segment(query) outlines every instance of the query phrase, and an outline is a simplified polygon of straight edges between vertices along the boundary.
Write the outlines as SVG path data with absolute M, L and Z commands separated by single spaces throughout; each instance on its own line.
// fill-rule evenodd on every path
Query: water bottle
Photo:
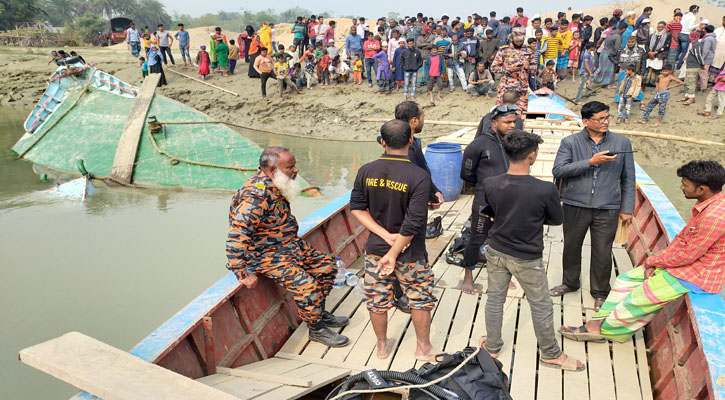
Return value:
M 333 286 L 334 289 L 340 289 L 346 286 L 346 276 L 347 270 L 344 263 L 340 257 L 336 257 L 337 274 L 336 274 Z
M 358 277 L 358 282 L 355 286 L 353 290 L 354 294 L 360 297 L 365 297 L 364 292 L 363 283 L 363 279 L 359 279 Z

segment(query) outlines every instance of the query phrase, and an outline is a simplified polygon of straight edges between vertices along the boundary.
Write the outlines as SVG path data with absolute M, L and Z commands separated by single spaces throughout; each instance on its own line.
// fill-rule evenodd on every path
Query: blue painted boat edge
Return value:
M 710 374 L 711 385 L 714 399 L 725 400 L 725 387 L 717 382 L 721 377 L 725 377 L 725 349 L 722 345 L 722 341 L 725 336 L 725 289 L 719 294 L 688 294 L 696 320 L 703 351 L 706 357 Z M 649 200 L 665 228 L 669 242 L 685 227 L 685 222 L 670 201 L 661 190 L 639 165 L 635 165 L 637 183 Z
M 218 304 L 225 300 L 236 292 L 240 285 L 234 274 L 230 272 L 223 277 L 192 301 L 176 314 L 151 333 L 132 349 L 130 353 L 148 362 L 152 362 L 191 329 L 212 309 Z M 348 191 L 315 211 L 300 222 L 299 227 L 299 236 L 304 237 L 318 226 L 337 213 L 349 203 L 351 191 Z M 85 391 L 74 396 L 70 400 L 94 400 L 99 399 Z

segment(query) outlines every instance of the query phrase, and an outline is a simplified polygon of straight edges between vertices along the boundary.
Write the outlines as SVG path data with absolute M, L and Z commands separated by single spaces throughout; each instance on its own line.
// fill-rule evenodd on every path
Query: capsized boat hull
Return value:
M 26 133 L 13 147 L 14 151 L 43 169 L 57 171 L 66 176 L 81 176 L 83 167 L 93 176 L 111 177 L 111 170 L 119 141 L 139 89 L 92 67 L 85 68 L 74 74 L 61 67 L 51 78 L 48 88 L 25 123 Z M 151 136 L 148 126 L 144 126 L 136 157 L 132 180 L 133 185 L 145 187 L 184 187 L 206 189 L 238 189 L 256 170 L 262 148 L 226 125 L 213 124 L 165 125 L 162 132 Z M 156 93 L 146 115 L 165 122 L 190 122 L 213 121 L 207 115 L 184 104 Z M 154 148 L 152 140 L 164 151 L 173 157 L 162 154 Z M 193 165 L 182 160 L 189 160 L 205 165 Z M 89 80 L 88 92 L 80 96 Z M 302 179 L 303 190 L 310 185 Z M 78 160 L 82 160 L 81 168 Z

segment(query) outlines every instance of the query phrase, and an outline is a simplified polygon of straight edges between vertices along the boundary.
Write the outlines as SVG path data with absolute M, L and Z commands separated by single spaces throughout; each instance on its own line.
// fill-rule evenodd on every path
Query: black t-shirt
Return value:
M 375 221 L 389 232 L 407 236 L 414 236 L 408 248 L 398 258 L 399 262 L 408 263 L 425 260 L 427 256 L 425 245 L 425 230 L 427 219 L 427 207 L 430 190 L 430 177 L 425 171 L 411 162 L 408 157 L 385 154 L 379 159 L 363 166 L 359 170 L 351 193 L 350 210 L 368 210 Z M 382 257 L 390 250 L 390 246 L 380 237 L 371 232 L 366 245 L 366 253 Z
M 540 180 L 529 175 L 516 175 L 504 174 L 485 179 L 484 187 L 486 202 L 491 205 L 495 216 L 493 225 L 488 234 L 488 244 L 494 249 L 514 257 L 527 260 L 533 260 L 542 257 L 543 247 L 543 225 L 560 225 L 563 221 L 563 213 L 557 189 L 553 183 Z

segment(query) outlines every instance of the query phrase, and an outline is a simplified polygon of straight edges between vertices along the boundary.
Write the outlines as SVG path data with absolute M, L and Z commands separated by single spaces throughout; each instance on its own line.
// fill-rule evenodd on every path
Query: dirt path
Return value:
M 402 101 L 402 93 L 380 98 L 366 83 L 360 86 L 349 84 L 343 86 L 315 87 L 301 95 L 288 95 L 283 102 L 278 99 L 276 81 L 268 82 L 269 103 L 261 99 L 259 80 L 247 78 L 247 64 L 238 65 L 236 76 L 225 77 L 215 76 L 209 82 L 241 94 L 237 97 L 167 72 L 168 86 L 160 89 L 160 93 L 196 108 L 215 118 L 223 119 L 254 128 L 270 131 L 327 138 L 374 139 L 378 134 L 379 124 L 358 122 L 360 118 L 392 118 L 395 105 Z M 46 79 L 54 70 L 54 65 L 47 65 L 49 49 L 0 48 L 0 105 L 13 107 L 24 113 L 28 113 L 46 88 Z M 639 130 L 725 142 L 725 123 L 701 117 L 695 114 L 704 105 L 705 95 L 698 95 L 696 105 L 687 107 L 678 103 L 679 93 L 673 93 L 664 127 L 656 128 L 632 123 L 628 125 L 612 125 L 622 129 Z M 725 149 L 643 138 L 632 138 L 634 148 L 639 151 L 637 159 L 648 163 L 675 166 L 692 159 L 725 159 Z M 427 98 L 427 93 L 418 91 L 417 99 L 424 106 L 426 120 L 477 121 L 495 103 L 493 98 L 472 98 L 458 89 L 451 95 L 444 90 L 443 100 L 433 105 Z M 129 83 L 140 85 L 140 68 L 127 51 L 101 48 L 77 48 L 87 61 Z M 613 90 L 601 90 L 592 98 L 612 105 L 612 114 L 616 113 Z M 456 127 L 427 125 L 423 134 L 443 134 L 455 131 Z M 579 82 L 568 81 L 561 84 L 560 91 L 565 96 L 574 97 Z M 631 113 L 633 122 L 641 115 L 636 102 Z M 187 75 L 196 76 L 196 68 L 180 69 Z M 653 89 L 648 89 L 644 99 L 651 99 Z

